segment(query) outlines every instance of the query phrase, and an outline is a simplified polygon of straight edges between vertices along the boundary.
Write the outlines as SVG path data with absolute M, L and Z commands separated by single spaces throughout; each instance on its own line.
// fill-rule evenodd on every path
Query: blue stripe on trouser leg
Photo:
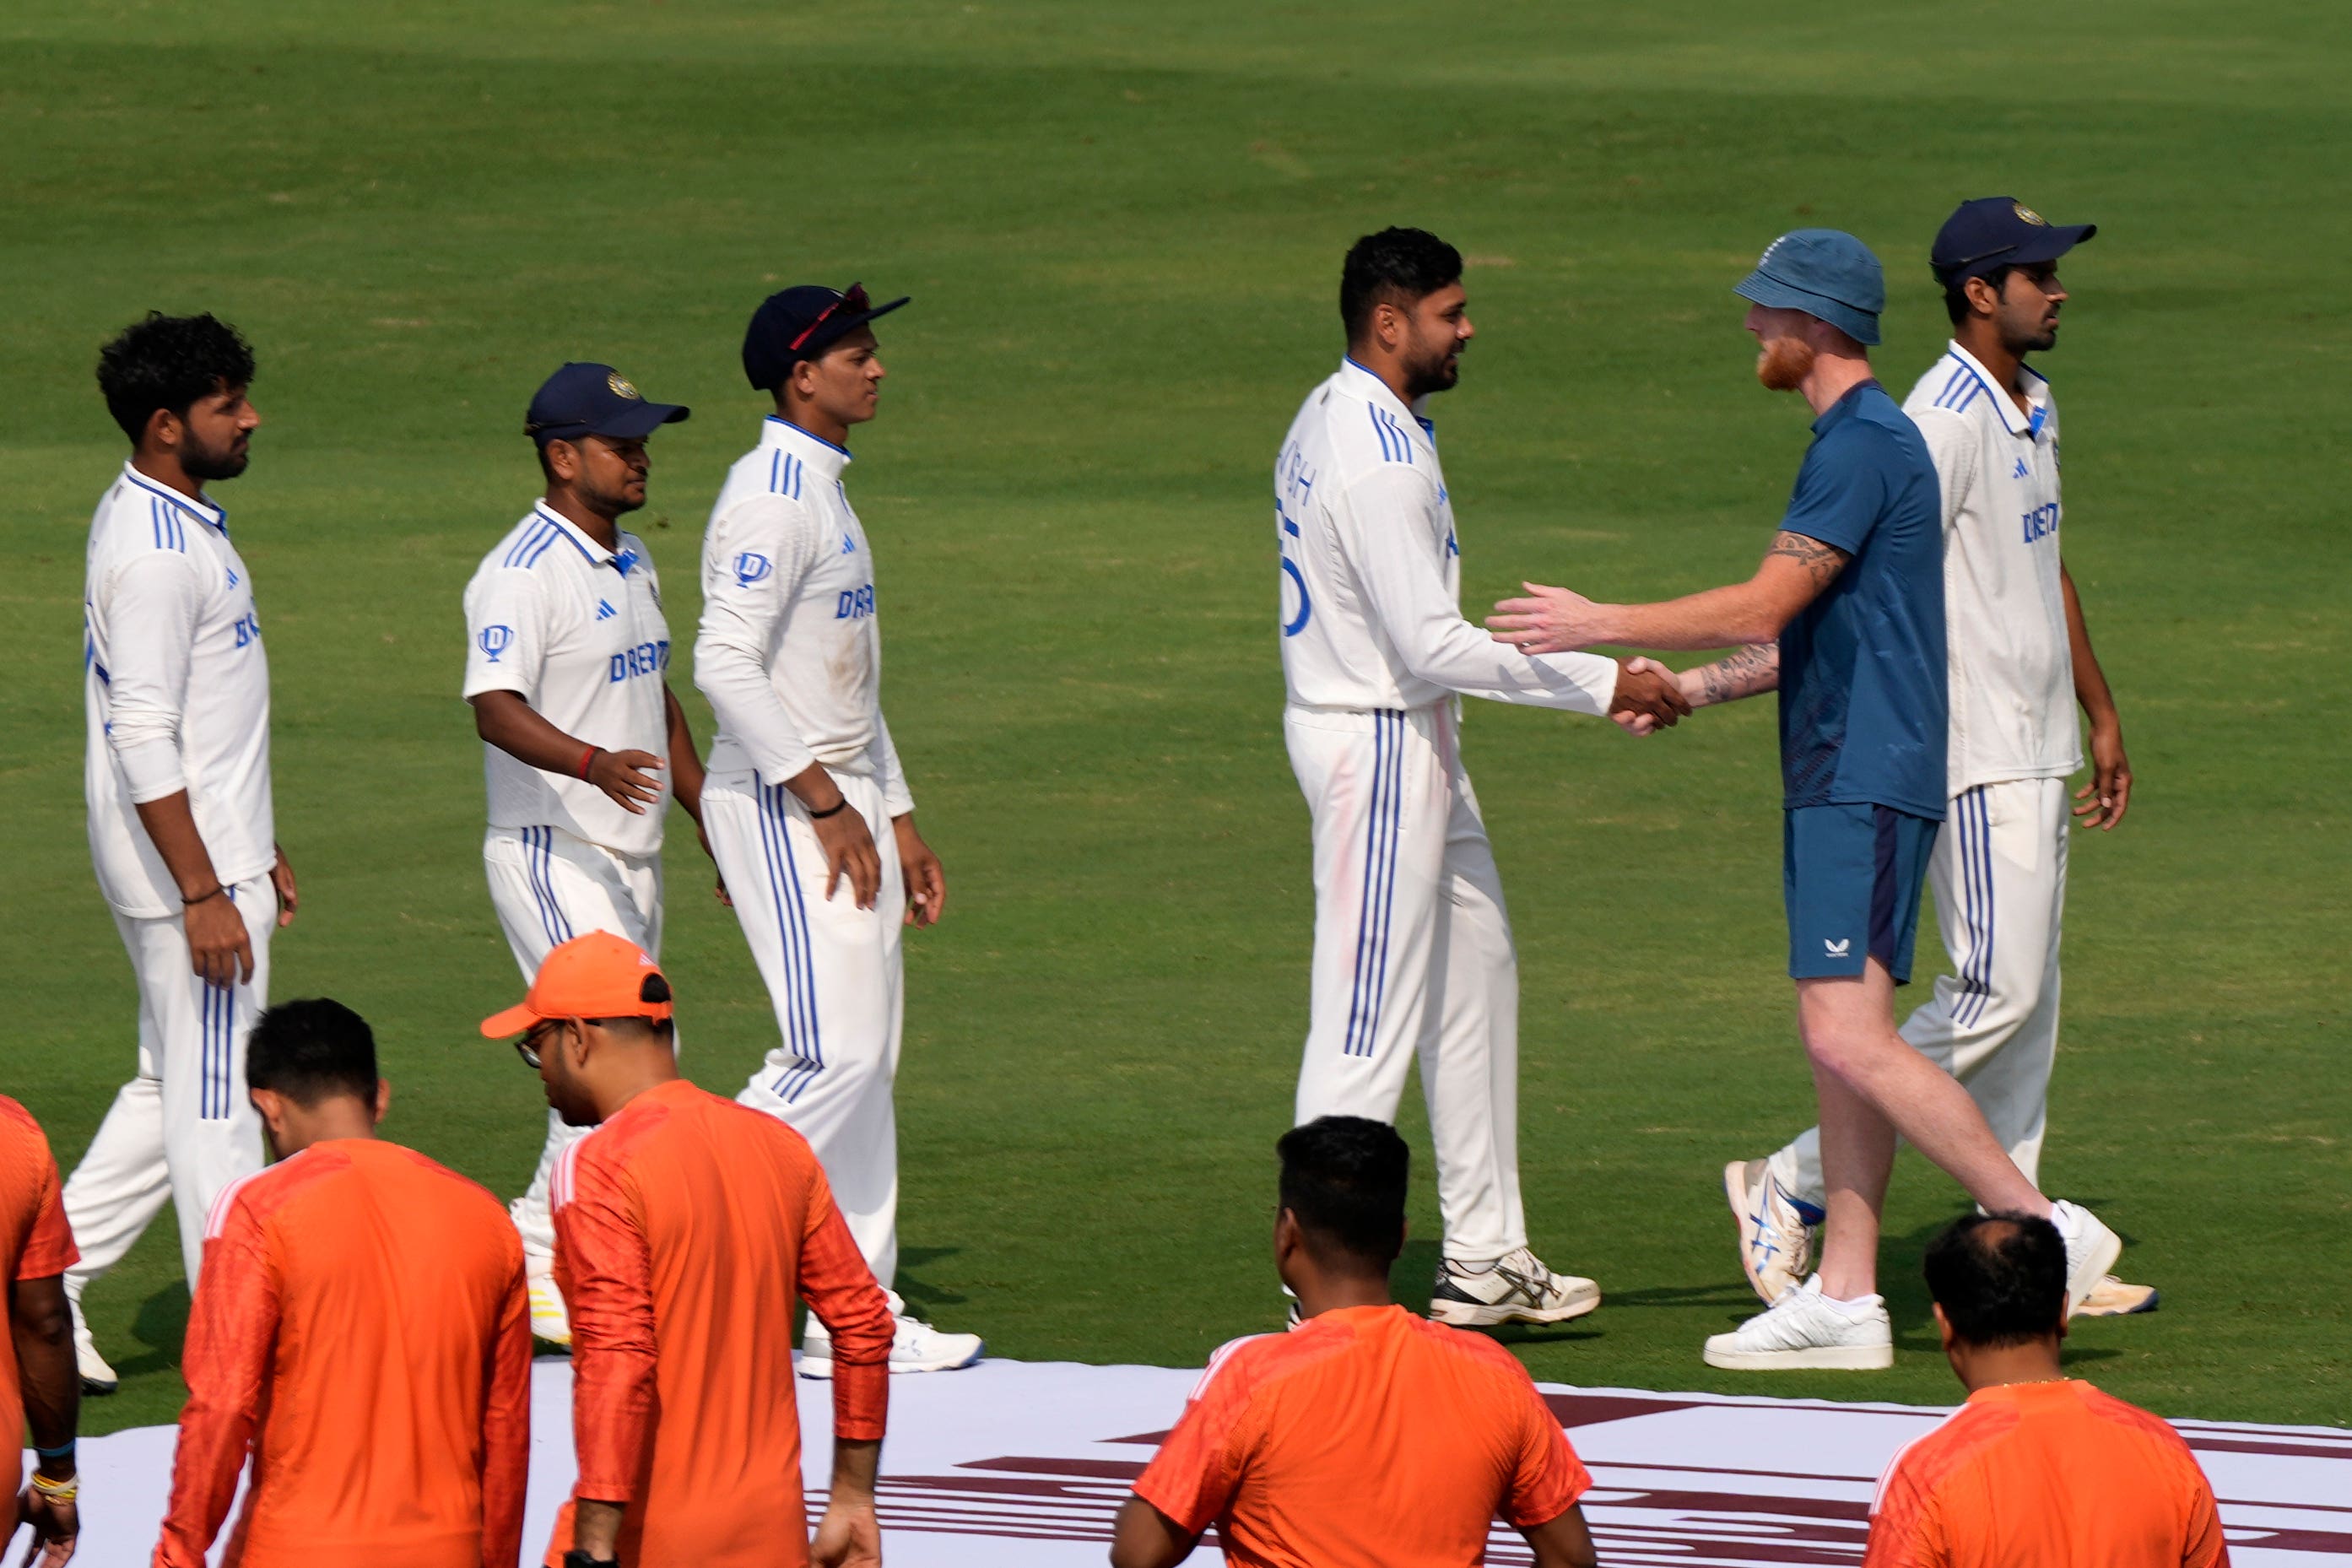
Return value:
M 1373 989 L 1370 1016 L 1360 1055 L 1371 1055 L 1384 1003 L 1391 936 L 1392 930 L 1402 810 L 1402 768 L 1406 733 L 1406 716 L 1402 710 L 1381 715 L 1389 726 L 1391 740 L 1387 759 L 1388 824 L 1379 930 L 1379 941 L 1373 971 Z
M 1349 1021 L 1343 1038 L 1343 1055 L 1369 1054 L 1358 1051 L 1358 1039 L 1367 1008 L 1366 958 L 1378 954 L 1375 922 L 1380 904 L 1378 887 L 1382 861 L 1381 843 L 1385 783 L 1386 731 L 1382 714 L 1374 714 L 1374 758 L 1370 772 L 1370 793 L 1365 818 L 1366 831 L 1364 859 L 1360 889 L 1360 910 Z

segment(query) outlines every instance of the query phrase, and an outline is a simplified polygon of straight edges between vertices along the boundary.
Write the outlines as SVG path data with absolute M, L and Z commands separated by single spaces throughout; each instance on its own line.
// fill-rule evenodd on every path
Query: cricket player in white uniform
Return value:
M 2024 1177 L 2037 1184 L 2059 1017 L 2059 953 L 2071 821 L 2064 781 L 2083 764 L 2074 710 L 2079 702 L 2090 731 L 2095 777 L 2074 794 L 2073 816 L 2090 827 L 2113 828 L 2127 809 L 2132 777 L 2114 699 L 2092 648 L 2078 596 L 2060 554 L 2060 417 L 2047 382 L 2022 362 L 2054 345 L 2063 301 L 2056 262 L 2096 226 L 2053 226 L 2008 196 L 1965 202 L 1940 230 L 1930 257 L 1956 331 L 1945 354 L 1920 378 L 1904 406 L 1924 437 L 1941 480 L 1951 723 L 1948 758 L 1950 805 L 1930 861 L 1930 881 L 1952 969 L 1902 1026 L 1904 1039 L 1961 1079 Z M 1823 1199 L 1818 1129 L 1810 1130 L 1766 1159 L 1731 1163 L 1724 1173 L 1750 1283 L 1768 1303 L 1810 1271 Z M 2076 1311 L 2113 1316 L 2154 1309 L 2157 1292 L 2106 1276 Z
M 261 1128 L 243 1089 L 246 1037 L 267 1001 L 270 934 L 295 917 L 295 878 L 275 842 L 270 770 L 268 672 L 251 575 L 205 484 L 241 475 L 259 416 L 246 395 L 256 368 L 249 348 L 234 329 L 207 315 L 173 319 L 156 313 L 127 329 L 102 351 L 99 384 L 134 452 L 92 517 L 85 593 L 88 830 L 97 879 L 131 958 L 139 993 L 138 1064 L 64 1188 L 62 1203 L 82 1256 L 66 1276 L 80 1374 L 89 1392 L 111 1392 L 119 1380 L 95 1348 L 79 1306 L 87 1285 L 121 1258 L 169 1197 L 176 1209 L 188 1285 L 196 1283 L 207 1213 L 220 1190 L 262 1166 Z
M 809 1140 L 861 1253 L 889 1295 L 896 1323 L 893 1372 L 946 1371 L 976 1363 L 984 1348 L 977 1335 L 946 1333 L 908 1314 L 896 1291 L 898 1179 L 893 1088 L 902 1034 L 902 925 L 929 926 L 940 917 L 946 894 L 942 868 L 914 826 L 913 805 L 879 702 L 880 654 L 876 577 L 867 538 L 844 487 L 848 429 L 875 416 L 884 371 L 870 322 L 908 301 L 874 306 L 862 289 L 801 286 L 771 296 L 753 315 L 742 351 L 747 379 L 775 403 L 756 447 L 734 464 L 712 510 L 702 552 L 703 606 L 694 673 L 717 718 L 704 805 L 704 827 L 741 927 L 771 994 L 782 1038 L 738 1100 L 783 1120 Z M 830 1376 L 830 1341 L 812 1314 L 802 1349 L 803 1375 Z
M 651 433 L 689 416 L 687 407 L 648 402 L 610 365 L 570 363 L 538 389 L 525 418 L 546 482 L 545 494 L 485 557 L 464 595 L 468 646 L 463 689 L 483 742 L 488 817 L 483 853 L 493 907 L 527 980 L 556 945 L 590 931 L 608 931 L 658 956 L 663 923 L 661 850 L 671 796 L 698 822 L 703 773 L 686 716 L 666 680 L 672 648 L 655 567 L 645 542 L 617 521 L 646 504 Z M 563 1149 L 583 1133 L 550 1112 L 543 1154 L 528 1191 L 509 1206 L 524 1247 L 533 1334 L 554 1343 L 570 1342 L 568 1314 L 555 1282 L 548 1184 Z
M 1349 347 L 1340 369 L 1309 395 L 1283 443 L 1275 472 L 1286 747 L 1311 814 L 1317 902 L 1309 1017 L 1294 1113 L 1299 1125 L 1335 1113 L 1393 1122 L 1409 1068 L 1418 1057 L 1433 1130 L 1444 1237 L 1430 1315 L 1460 1325 L 1559 1321 L 1593 1310 L 1601 1297 L 1592 1280 L 1551 1272 L 1530 1249 L 1520 1198 L 1517 1148 L 1517 988 L 1515 950 L 1494 858 L 1458 748 L 1458 694 L 1668 725 L 1687 709 L 1663 667 L 1580 653 L 1534 658 L 1497 644 L 1458 613 L 1458 537 L 1425 397 L 1453 385 L 1471 332 L 1456 249 L 1422 230 L 1392 228 L 1358 241 L 1344 265 L 1340 303 Z

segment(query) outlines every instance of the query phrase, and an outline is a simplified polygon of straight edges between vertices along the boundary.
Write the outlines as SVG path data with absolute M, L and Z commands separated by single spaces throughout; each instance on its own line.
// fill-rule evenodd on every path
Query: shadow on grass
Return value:
M 124 1377 L 176 1370 L 189 1315 L 190 1299 L 184 1285 L 175 1282 L 151 1294 L 140 1304 L 132 1323 L 132 1331 L 142 1349 L 138 1354 L 110 1358 L 118 1373 Z
M 922 1265 L 958 1255 L 961 1249 L 953 1247 L 901 1247 L 898 1270 L 892 1288 L 909 1303 L 929 1307 L 963 1305 L 970 1299 L 962 1293 L 928 1283 L 910 1270 Z

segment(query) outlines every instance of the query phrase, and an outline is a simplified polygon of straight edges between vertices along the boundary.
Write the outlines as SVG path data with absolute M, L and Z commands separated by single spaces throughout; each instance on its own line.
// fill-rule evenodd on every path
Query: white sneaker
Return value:
M 2074 1315 L 2095 1317 L 2139 1314 L 2156 1310 L 2161 1301 L 2156 1288 L 2125 1282 L 2109 1273 L 2095 1285 L 2086 1299 L 2074 1309 Z
M 2063 1200 L 2054 1201 L 2051 1218 L 2064 1240 L 2068 1271 L 2068 1306 L 2070 1316 L 2090 1299 L 2119 1257 L 2123 1247 L 2119 1237 L 2088 1211 Z
M 526 1284 L 531 1332 L 535 1340 L 568 1348 L 572 1342 L 566 1305 L 552 1272 L 552 1259 L 526 1255 Z
M 1458 1327 L 1488 1327 L 1513 1322 L 1544 1324 L 1564 1321 L 1590 1313 L 1601 1304 L 1601 1294 L 1595 1281 L 1579 1277 L 1555 1274 L 1524 1246 L 1494 1263 L 1481 1267 L 1446 1259 L 1437 1271 L 1428 1314 L 1434 1321 Z
M 96 1350 L 91 1334 L 77 1305 L 71 1312 L 76 1363 L 83 1394 L 100 1396 L 116 1393 L 120 1384 L 119 1375 Z
M 894 1314 L 894 1333 L 888 1366 L 894 1375 L 963 1369 L 981 1361 L 985 1343 L 978 1335 L 947 1333 L 920 1320 L 901 1312 Z M 799 1366 L 800 1376 L 812 1379 L 830 1379 L 834 1373 L 830 1337 L 821 1321 L 812 1312 L 806 1324 Z
M 1723 1173 L 1724 1190 L 1738 1227 L 1743 1269 L 1753 1290 L 1768 1306 L 1809 1276 L 1813 1254 L 1816 1229 L 1806 1223 L 1788 1191 L 1772 1175 L 1766 1159 L 1727 1163 Z
M 1894 1358 L 1890 1320 L 1881 1297 L 1874 1294 L 1850 1304 L 1834 1302 L 1822 1294 L 1818 1274 L 1782 1294 L 1770 1307 L 1729 1332 L 1708 1337 L 1702 1355 L 1707 1365 L 1732 1370 L 1842 1369 L 1874 1370 L 1891 1367 Z

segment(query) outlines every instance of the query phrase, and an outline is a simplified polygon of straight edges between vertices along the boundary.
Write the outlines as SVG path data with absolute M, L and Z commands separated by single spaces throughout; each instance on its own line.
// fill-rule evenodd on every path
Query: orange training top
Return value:
M 2211 1489 L 2184 1440 L 2162 1419 L 2079 1381 L 1982 1387 L 1938 1426 L 1899 1451 L 1881 1479 L 1864 1568 L 2206 1568 L 2229 1563 Z
M 79 1258 L 62 1210 L 58 1172 L 44 1132 L 31 1115 L 18 1101 L 0 1095 L 0 1281 L 37 1280 L 58 1275 Z M 16 1501 L 22 1484 L 22 1451 L 16 1444 L 26 1426 L 13 1333 L 0 1331 L 0 1432 L 10 1434 L 5 1462 L 12 1468 L 4 1496 L 0 1494 L 0 1542 L 14 1531 L 16 1522 Z
M 1482 1562 L 1493 1520 L 1528 1529 L 1565 1514 L 1591 1480 L 1520 1363 L 1495 1342 L 1386 1306 L 1324 1311 L 1292 1331 L 1236 1341 L 1213 1357 L 1178 1424 L 1135 1486 L 1135 1493 L 1186 1531 L 1218 1524 L 1228 1563 L 1254 1568 L 1461 1568 Z
M 324 1141 L 223 1191 L 208 1217 L 204 1261 L 184 1342 L 184 1372 L 191 1394 L 181 1418 L 170 1505 L 153 1562 L 161 1568 L 199 1568 L 230 1506 L 250 1444 L 254 1479 L 225 1563 L 259 1568 L 336 1561 L 399 1563 L 404 1568 L 505 1568 L 518 1560 L 529 1456 L 530 1335 L 520 1243 L 503 1207 L 484 1189 L 411 1150 L 373 1139 Z
M 779 1121 L 678 1079 L 646 1090 L 562 1155 L 551 1182 L 557 1274 L 572 1329 L 576 1498 L 626 1505 L 617 1555 L 633 1568 L 779 1568 L 809 1561 L 792 1357 L 794 1296 L 800 1293 L 832 1333 L 835 1438 L 879 1439 L 884 1434 L 893 1323 L 888 1305 L 840 1217 L 822 1168 L 803 1136 Z M 546 1561 L 557 1565 L 572 1542 L 572 1503 L 564 1504 Z

